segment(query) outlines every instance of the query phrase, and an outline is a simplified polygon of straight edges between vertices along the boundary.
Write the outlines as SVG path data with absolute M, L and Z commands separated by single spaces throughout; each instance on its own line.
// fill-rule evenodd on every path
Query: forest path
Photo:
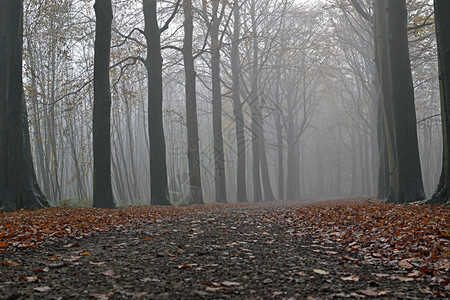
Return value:
M 391 266 L 365 258 L 356 251 L 349 252 L 341 245 L 306 232 L 303 227 L 310 225 L 298 223 L 293 217 L 298 207 L 304 206 L 306 202 L 285 202 L 280 205 L 273 204 L 238 207 L 220 207 L 165 220 L 134 228 L 124 227 L 78 239 L 66 239 L 35 249 L 0 253 L 0 261 L 14 261 L 21 264 L 17 267 L 0 265 L 0 299 L 11 299 L 197 299 L 329 299 L 333 298 L 424 299 L 435 297 L 430 290 L 440 290 L 445 296 L 445 286 L 430 287 L 428 281 L 413 275 L 396 263 Z

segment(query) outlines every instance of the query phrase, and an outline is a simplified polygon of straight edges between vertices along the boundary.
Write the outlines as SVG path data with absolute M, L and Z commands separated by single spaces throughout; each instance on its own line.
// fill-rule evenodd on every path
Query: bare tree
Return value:
M 23 1 L 1 0 L 0 5 L 0 70 L 2 70 L 0 74 L 0 204 L 7 211 L 23 208 L 39 208 L 49 206 L 37 183 L 31 153 L 28 120 L 23 87 L 22 74 L 23 23 Z
M 96 15 L 96 28 L 94 68 L 94 98 L 93 121 L 93 153 L 94 159 L 93 182 L 93 206 L 99 208 L 115 208 L 111 182 L 111 137 L 110 130 L 111 100 L 109 70 L 111 35 L 111 25 L 113 16 L 111 0 L 96 0 L 94 7 Z

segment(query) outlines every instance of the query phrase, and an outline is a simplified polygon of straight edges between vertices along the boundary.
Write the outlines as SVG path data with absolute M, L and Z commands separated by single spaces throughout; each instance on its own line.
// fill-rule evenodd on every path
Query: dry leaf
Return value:
M 89 256 L 90 254 L 90 252 L 83 252 L 79 254 L 82 256 Z
M 24 279 L 28 282 L 35 282 L 39 279 L 37 278 L 39 277 L 33 276 L 29 277 L 24 277 Z
M 38 287 L 34 288 L 35 291 L 40 292 L 46 292 L 51 290 L 52 289 L 48 286 L 44 286 L 42 287 Z
M 404 269 L 411 269 L 414 267 L 406 260 L 402 260 L 398 263 L 399 267 L 400 267 Z
M 361 290 L 360 292 L 365 295 L 368 296 L 378 296 L 378 291 L 375 289 L 370 289 L 366 290 Z
M 194 266 L 190 264 L 183 264 L 185 265 L 180 265 L 176 268 L 181 269 L 186 269 L 191 268 Z
M 49 271 L 49 267 L 45 267 L 44 269 L 36 269 L 32 271 L 35 273 L 45 273 Z
M 3 260 L 2 265 L 13 267 L 19 267 L 20 265 L 20 264 L 15 262 L 9 261 L 4 261 Z
M 146 237 L 145 240 L 147 241 L 151 241 L 153 239 L 150 237 Z
M 228 281 L 221 282 L 221 285 L 227 287 L 233 287 L 242 285 L 242 283 L 229 281 Z
M 379 291 L 378 294 L 378 296 L 382 296 L 386 295 L 390 293 L 390 291 L 386 290 L 382 290 L 384 291 Z
M 97 266 L 105 265 L 107 263 L 105 262 L 94 262 L 90 261 L 89 264 Z
M 113 277 L 115 274 L 114 270 L 110 269 L 111 270 L 108 270 L 100 274 L 104 274 L 102 275 Z
M 347 281 L 359 281 L 359 277 L 356 275 L 350 275 L 352 276 L 345 277 L 341 277 L 342 280 Z
M 390 278 L 395 279 L 405 282 L 412 281 L 416 280 L 414 279 L 416 278 L 409 277 L 393 276 Z
M 58 261 L 59 259 L 60 258 L 56 255 L 54 255 L 51 257 L 46 259 L 49 261 Z
M 110 299 L 111 296 L 113 296 L 113 292 L 111 292 L 107 294 L 93 294 L 88 297 L 91 298 L 98 300 L 106 300 Z
M 313 272 L 319 274 L 324 275 L 328 275 L 331 274 L 327 271 L 326 271 L 319 269 L 313 269 Z
M 1 242 L 0 244 L 0 248 L 8 248 L 8 246 L 5 242 Z

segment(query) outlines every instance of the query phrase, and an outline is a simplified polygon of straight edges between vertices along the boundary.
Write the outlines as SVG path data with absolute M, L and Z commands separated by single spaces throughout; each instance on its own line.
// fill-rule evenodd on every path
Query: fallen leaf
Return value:
M 54 255 L 51 257 L 46 259 L 49 261 L 58 261 L 59 259 L 60 258 L 56 255 Z
M 79 244 L 77 243 L 72 243 L 70 244 L 65 245 L 62 247 L 66 248 L 79 247 Z
M 242 285 L 242 283 L 230 281 L 224 281 L 220 283 L 222 284 L 220 285 L 227 287 L 234 287 Z
M 39 279 L 37 278 L 39 277 L 33 276 L 29 277 L 24 277 L 24 279 L 28 282 L 35 282 Z
M 97 266 L 105 265 L 107 263 L 105 262 L 94 262 L 90 261 L 89 264 Z
M 368 296 L 378 296 L 378 291 L 375 289 L 369 289 L 365 290 L 361 290 L 360 292 L 365 295 Z
M 98 300 L 106 300 L 110 299 L 111 296 L 113 296 L 113 292 L 111 292 L 107 294 L 93 294 L 88 297 L 91 298 Z
M 2 265 L 13 267 L 19 267 L 20 265 L 20 264 L 15 262 L 9 261 L 4 261 L 3 260 Z
M 356 275 L 350 275 L 352 276 L 345 277 L 341 277 L 342 280 L 347 281 L 359 281 L 359 277 Z
M 80 255 L 83 256 L 89 256 L 90 254 L 90 252 L 81 252 Z
M 44 286 L 42 287 L 37 287 L 32 290 L 34 290 L 38 292 L 46 292 L 51 290 L 52 289 L 48 286 Z
M 176 268 L 181 269 L 186 269 L 191 268 L 194 266 L 189 264 L 183 264 L 185 265 L 180 265 Z
M 324 275 L 328 275 L 331 274 L 327 271 L 326 271 L 319 269 L 313 269 L 313 272 L 319 274 Z
M 404 269 L 411 269 L 414 267 L 406 260 L 402 260 L 398 263 L 399 267 L 400 267 Z
M 391 276 L 389 274 L 379 273 L 375 273 L 374 275 L 380 278 L 387 277 Z
M 8 246 L 5 242 L 1 242 L 3 243 L 0 243 L 0 248 L 8 248 Z
M 35 273 L 44 273 L 49 271 L 49 267 L 45 267 L 44 269 L 36 269 L 32 271 Z
M 108 270 L 104 272 L 100 273 L 106 276 L 110 276 L 111 277 L 115 275 L 115 274 L 114 270 L 110 269 L 111 270 Z
M 205 291 L 211 292 L 215 292 L 219 291 L 223 289 L 222 287 L 213 287 L 207 286 L 205 289 Z
M 405 282 L 412 281 L 416 280 L 414 279 L 416 278 L 409 277 L 393 276 L 390 278 L 395 279 Z
M 382 296 L 386 295 L 390 293 L 390 291 L 384 290 L 382 291 L 380 291 L 378 292 L 378 296 Z
M 146 237 L 145 240 L 147 241 L 151 241 L 153 239 L 150 237 Z
M 161 280 L 157 278 L 143 278 L 139 280 L 142 282 L 146 282 L 144 283 L 151 282 L 160 282 Z

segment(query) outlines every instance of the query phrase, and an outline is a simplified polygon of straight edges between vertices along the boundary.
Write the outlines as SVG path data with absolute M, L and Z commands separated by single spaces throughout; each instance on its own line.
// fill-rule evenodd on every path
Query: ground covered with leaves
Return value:
M 275 203 L 211 205 L 161 208 L 157 207 L 141 207 L 113 210 L 85 209 L 51 209 L 0 214 L 0 299 L 89 299 L 228 299 L 331 299 L 335 298 L 420 299 L 450 296 L 449 276 L 450 270 L 449 208 L 442 206 L 404 206 L 369 203 L 361 199 L 318 202 L 314 200 Z

